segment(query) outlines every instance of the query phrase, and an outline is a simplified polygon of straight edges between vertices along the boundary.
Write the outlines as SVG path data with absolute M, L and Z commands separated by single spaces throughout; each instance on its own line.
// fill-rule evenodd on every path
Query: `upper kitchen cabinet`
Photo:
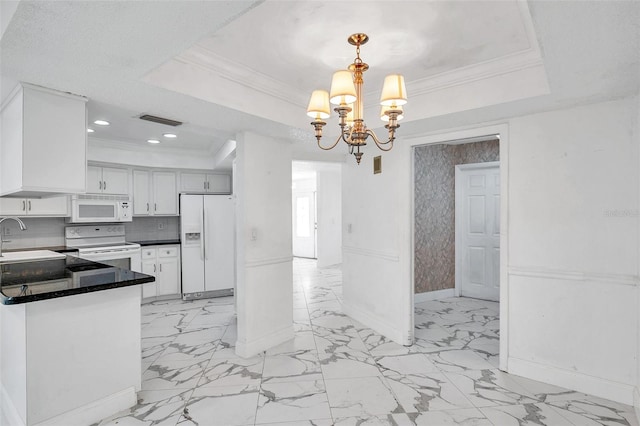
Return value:
M 53 196 L 44 198 L 24 198 L 6 197 L 0 198 L 0 216 L 37 217 L 57 216 L 62 217 L 66 217 L 70 215 L 69 196 Z
M 0 195 L 31 197 L 49 196 L 56 193 L 86 193 L 87 116 L 86 109 L 86 98 L 26 84 L 18 86 L 1 106 L 0 175 Z
M 87 193 L 104 194 L 125 195 L 129 193 L 129 170 L 122 168 L 103 167 L 95 166 L 87 166 Z
M 224 194 L 231 194 L 231 176 L 227 174 L 216 174 L 194 173 L 181 173 L 181 184 L 180 188 L 181 192 L 211 193 Z
M 162 215 L 169 216 L 178 215 L 177 185 L 176 180 L 176 173 L 172 171 L 161 171 L 133 170 L 133 212 L 134 216 L 143 216 Z

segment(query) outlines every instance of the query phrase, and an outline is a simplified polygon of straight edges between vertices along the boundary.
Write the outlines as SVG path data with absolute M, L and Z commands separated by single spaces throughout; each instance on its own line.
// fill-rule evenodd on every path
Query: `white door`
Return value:
M 206 192 L 206 178 L 205 174 L 195 173 L 181 173 L 180 180 L 180 188 L 181 192 Z
M 94 166 L 87 166 L 87 181 L 86 183 L 87 193 L 102 193 L 102 168 Z
M 177 191 L 176 176 L 175 172 L 153 172 L 154 214 L 161 215 L 177 215 L 178 211 L 177 202 Z
M 207 191 L 211 193 L 215 193 L 226 194 L 231 193 L 231 176 L 224 174 L 207 174 Z
M 129 194 L 128 170 L 124 169 L 103 167 L 102 172 L 102 178 L 103 180 L 102 185 L 103 193 L 108 194 Z
M 150 215 L 151 213 L 152 206 L 150 205 L 151 201 L 149 196 L 150 192 L 150 179 L 148 171 L 134 170 L 133 173 L 133 215 Z
M 47 216 L 69 216 L 69 200 L 67 196 L 58 196 L 56 197 L 51 197 L 38 199 L 36 198 L 27 200 L 28 215 Z
M 315 192 L 295 192 L 293 196 L 293 255 L 297 257 L 316 258 L 316 221 Z
M 456 234 L 456 288 L 461 296 L 498 301 L 499 297 L 500 266 L 500 174 L 498 162 L 461 165 L 456 166 L 455 196 Z
M 204 238 L 205 245 L 204 249 L 205 265 L 205 291 L 211 291 L 229 289 L 233 289 L 235 284 L 235 213 L 233 199 L 228 195 L 204 195 Z

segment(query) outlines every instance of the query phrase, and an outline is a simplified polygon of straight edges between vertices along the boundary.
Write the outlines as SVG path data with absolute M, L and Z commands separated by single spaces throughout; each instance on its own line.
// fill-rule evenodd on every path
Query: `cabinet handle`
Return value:
M 103 189 L 105 190 L 107 189 L 107 185 L 106 181 L 103 181 Z
M 154 203 L 154 211 L 157 211 L 157 203 Z
M 162 272 L 162 264 L 160 264 L 159 267 L 160 272 Z
M 207 190 L 210 190 L 210 183 L 211 182 L 207 181 Z
M 207 183 L 205 180 L 203 183 L 203 189 L 205 189 L 206 191 L 207 187 Z
M 26 212 L 26 202 L 24 199 L 22 205 L 23 205 L 22 210 Z
M 102 181 L 99 181 L 99 189 L 102 190 Z
M 157 271 L 156 266 L 156 264 L 154 264 L 154 273 Z
M 31 205 L 31 200 L 28 200 L 28 209 L 30 212 L 32 208 Z
M 149 203 L 146 203 L 146 211 L 149 212 Z

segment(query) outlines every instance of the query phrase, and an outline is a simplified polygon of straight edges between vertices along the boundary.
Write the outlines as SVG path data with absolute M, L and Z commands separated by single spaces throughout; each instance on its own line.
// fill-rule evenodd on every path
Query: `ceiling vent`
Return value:
M 149 121 L 161 124 L 172 126 L 174 127 L 182 125 L 183 123 L 179 121 L 169 119 L 151 115 L 147 114 L 142 114 L 139 118 L 143 120 Z

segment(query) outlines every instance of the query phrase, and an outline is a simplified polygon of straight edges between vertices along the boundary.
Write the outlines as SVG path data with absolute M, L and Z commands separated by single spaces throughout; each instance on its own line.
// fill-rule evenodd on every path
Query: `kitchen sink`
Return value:
M 8 252 L 4 252 L 0 258 L 0 264 L 7 263 L 14 263 L 36 261 L 44 260 L 61 259 L 67 257 L 63 254 L 48 250 L 33 250 L 31 251 L 24 251 Z

